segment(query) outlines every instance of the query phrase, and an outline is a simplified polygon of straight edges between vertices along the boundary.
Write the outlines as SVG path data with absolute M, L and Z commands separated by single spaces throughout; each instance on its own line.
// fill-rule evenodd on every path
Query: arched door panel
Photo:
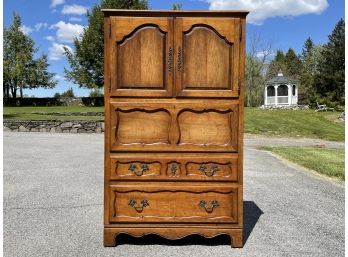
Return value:
M 175 60 L 176 96 L 189 97 L 238 97 L 239 60 L 240 28 L 240 20 L 235 18 L 177 18 L 175 21 L 175 36 L 174 40 L 176 51 Z
M 110 96 L 125 96 L 154 97 L 169 97 L 172 95 L 173 81 L 173 69 L 172 65 L 173 45 L 173 23 L 171 18 L 144 18 L 132 19 L 121 17 L 116 17 L 111 19 L 113 31 L 110 31 L 110 40 L 109 44 L 111 49 L 110 62 L 110 75 L 109 80 Z

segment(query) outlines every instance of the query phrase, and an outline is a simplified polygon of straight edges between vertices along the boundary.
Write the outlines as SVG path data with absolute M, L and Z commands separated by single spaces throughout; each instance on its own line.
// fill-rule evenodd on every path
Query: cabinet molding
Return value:
M 104 162 L 104 246 L 116 246 L 118 234 L 126 234 L 137 237 L 149 234 L 154 234 L 171 239 L 178 239 L 193 234 L 197 234 L 208 238 L 223 234 L 231 236 L 231 247 L 243 247 L 243 142 L 245 39 L 246 11 L 164 11 L 142 10 L 116 10 L 104 9 L 104 101 L 105 105 Z

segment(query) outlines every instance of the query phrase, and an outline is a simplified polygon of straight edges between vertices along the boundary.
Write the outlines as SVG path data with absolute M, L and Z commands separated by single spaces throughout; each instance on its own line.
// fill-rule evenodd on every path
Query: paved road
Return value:
M 116 256 L 120 257 L 155 256 L 198 256 L 202 257 L 251 256 L 344 256 L 344 186 L 296 169 L 268 153 L 251 148 L 253 144 L 247 142 L 245 152 L 245 190 L 244 194 L 246 243 L 243 249 L 231 249 L 228 236 L 220 236 L 213 239 L 205 239 L 198 236 L 192 236 L 176 241 L 165 240 L 153 235 L 138 239 L 125 236 L 118 238 L 119 247 L 107 248 L 102 247 L 103 155 L 103 135 L 97 134 L 5 133 L 4 132 L 4 256 L 45 256 Z

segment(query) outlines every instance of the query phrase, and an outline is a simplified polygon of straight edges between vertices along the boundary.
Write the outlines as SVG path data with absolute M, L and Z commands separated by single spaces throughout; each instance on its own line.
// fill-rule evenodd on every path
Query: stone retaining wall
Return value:
M 31 132 L 42 132 L 63 133 L 100 133 L 104 132 L 104 122 L 100 121 L 25 121 L 3 120 L 3 130 L 6 131 Z

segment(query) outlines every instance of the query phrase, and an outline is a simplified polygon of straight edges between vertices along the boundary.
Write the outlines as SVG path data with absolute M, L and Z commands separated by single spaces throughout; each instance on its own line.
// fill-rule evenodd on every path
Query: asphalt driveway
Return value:
M 134 238 L 127 236 L 118 237 L 119 246 L 115 248 L 103 248 L 102 243 L 103 187 L 103 134 L 4 133 L 4 256 L 45 256 L 116 256 L 120 257 L 155 256 L 198 256 L 202 257 L 253 256 L 344 256 L 344 187 L 342 183 L 336 183 L 288 165 L 269 153 L 254 148 L 257 143 L 251 139 L 246 140 L 244 181 L 245 235 L 245 245 L 243 249 L 232 249 L 229 244 L 229 237 L 221 236 L 211 239 L 207 239 L 197 236 L 190 236 L 177 241 L 166 240 L 156 236 L 148 236 L 141 238 Z

